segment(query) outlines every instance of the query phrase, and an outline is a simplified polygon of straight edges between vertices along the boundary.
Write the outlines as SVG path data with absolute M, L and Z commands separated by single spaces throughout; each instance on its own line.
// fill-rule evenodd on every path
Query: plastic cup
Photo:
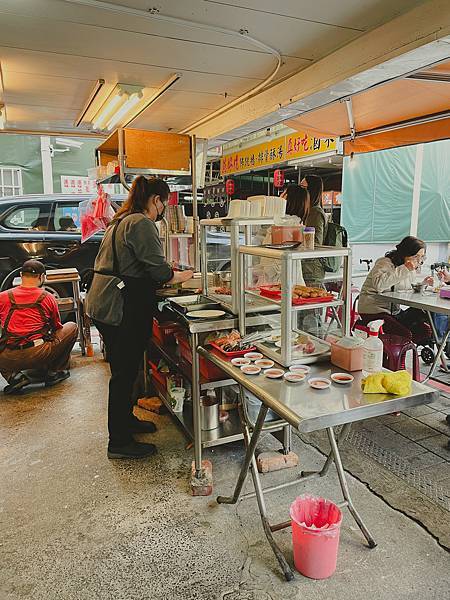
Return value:
M 172 403 L 172 407 L 175 412 L 182 412 L 183 408 L 186 390 L 180 387 L 173 387 L 170 392 Z
M 323 498 L 314 497 L 306 494 L 295 499 L 290 508 L 290 514 L 291 518 L 294 562 L 296 570 L 307 577 L 315 579 L 324 579 L 329 577 L 335 572 L 337 559 L 342 514 L 339 508 L 332 502 Z

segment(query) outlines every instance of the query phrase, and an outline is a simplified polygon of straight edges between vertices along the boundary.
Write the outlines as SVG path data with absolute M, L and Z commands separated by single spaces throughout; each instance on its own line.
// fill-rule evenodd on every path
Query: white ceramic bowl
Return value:
M 282 378 L 285 372 L 281 369 L 277 368 L 271 368 L 264 371 L 264 374 L 267 378 L 276 379 Z
M 261 372 L 261 368 L 254 365 L 244 365 L 240 367 L 242 372 L 247 375 L 257 375 Z
M 247 358 L 253 361 L 259 360 L 264 358 L 263 354 L 262 354 L 258 352 L 249 352 L 244 355 L 244 358 Z
M 324 390 L 330 387 L 331 383 L 330 379 L 323 377 L 313 377 L 308 379 L 308 384 L 314 389 L 320 390 Z
M 266 358 L 261 359 L 255 360 L 254 364 L 257 366 L 261 367 L 263 369 L 268 369 L 274 366 L 274 361 Z
M 236 357 L 231 359 L 231 363 L 235 366 L 239 366 L 238 367 L 250 364 L 251 362 L 251 360 L 247 358 L 243 357 Z
M 283 377 L 287 381 L 291 383 L 299 383 L 303 382 L 306 378 L 306 373 L 296 372 L 286 372 Z
M 354 381 L 354 376 L 348 373 L 333 373 L 331 376 L 332 381 L 337 384 L 343 385 L 350 384 Z

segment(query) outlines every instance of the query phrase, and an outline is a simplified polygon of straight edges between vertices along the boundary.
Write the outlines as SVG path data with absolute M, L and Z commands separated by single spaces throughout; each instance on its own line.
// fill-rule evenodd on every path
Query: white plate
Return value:
M 248 365 L 251 363 L 250 359 L 249 359 L 242 357 L 236 357 L 231 359 L 231 363 L 235 366 L 241 366 Z
M 211 318 L 217 318 L 222 316 L 226 314 L 225 311 L 220 310 L 206 309 L 207 310 L 202 310 L 194 311 L 186 313 L 186 316 L 190 318 L 206 319 Z
M 244 365 L 240 367 L 240 368 L 242 372 L 248 375 L 257 375 L 261 372 L 261 368 L 260 367 L 256 367 L 253 365 Z
M 324 377 L 313 377 L 308 379 L 308 384 L 313 388 L 319 390 L 324 390 L 330 387 L 332 382 L 328 379 Z M 323 382 L 322 386 L 321 384 L 320 386 L 319 382 Z
M 250 359 L 250 360 L 254 361 L 259 360 L 264 358 L 264 355 L 260 353 L 256 352 L 250 352 L 245 354 L 244 353 L 244 358 Z
M 347 373 L 333 373 L 331 376 L 332 381 L 337 384 L 344 385 L 351 384 L 354 380 L 354 378 L 351 374 Z M 345 380 L 343 379 L 345 376 Z
M 260 359 L 256 360 L 254 364 L 264 369 L 268 369 L 273 367 L 275 363 L 273 362 L 275 361 L 265 358 L 264 359 Z
M 298 373 L 292 372 L 286 372 L 283 377 L 287 381 L 291 383 L 299 383 L 303 382 L 306 378 L 306 373 L 302 373 L 296 372 Z
M 278 379 L 284 376 L 284 371 L 281 369 L 275 368 L 271 368 L 264 371 L 264 375 L 268 378 L 273 379 Z

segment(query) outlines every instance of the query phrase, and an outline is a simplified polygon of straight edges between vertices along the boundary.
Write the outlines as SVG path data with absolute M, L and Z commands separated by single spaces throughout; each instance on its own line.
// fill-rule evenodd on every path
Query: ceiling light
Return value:
M 127 97 L 125 103 L 120 106 L 113 115 L 107 124 L 106 128 L 111 131 L 117 123 L 133 108 L 141 101 L 143 93 L 139 92 Z
M 0 104 L 0 129 L 5 129 L 6 119 L 5 110 L 5 106 L 2 104 Z
M 91 92 L 87 101 L 74 123 L 74 127 L 79 127 L 83 121 L 87 113 L 96 99 L 97 99 L 100 91 L 105 84 L 105 79 L 98 79 L 94 86 L 93 90 Z
M 107 123 L 111 120 L 111 117 L 129 100 L 129 94 L 123 90 L 118 84 L 113 91 L 94 118 L 92 125 L 94 129 L 100 130 L 105 128 Z

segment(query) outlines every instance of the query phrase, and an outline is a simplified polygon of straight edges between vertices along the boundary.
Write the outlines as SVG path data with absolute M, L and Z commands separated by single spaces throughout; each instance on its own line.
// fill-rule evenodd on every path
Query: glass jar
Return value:
M 313 227 L 305 227 L 303 231 L 303 245 L 305 250 L 314 250 L 315 246 L 315 228 Z

